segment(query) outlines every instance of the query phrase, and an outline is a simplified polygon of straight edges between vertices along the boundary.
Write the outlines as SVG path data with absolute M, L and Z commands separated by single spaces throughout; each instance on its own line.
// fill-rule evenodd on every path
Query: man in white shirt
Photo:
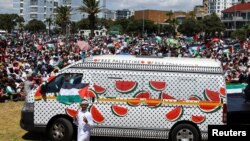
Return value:
M 91 114 L 87 109 L 89 105 L 89 101 L 85 99 L 82 99 L 84 100 L 80 103 L 80 107 L 81 107 L 78 111 L 77 115 L 75 119 L 75 123 L 78 127 L 77 141 L 89 141 L 90 139 L 90 134 L 91 136 L 90 130 L 91 132 L 91 127 L 93 124 L 93 119 Z

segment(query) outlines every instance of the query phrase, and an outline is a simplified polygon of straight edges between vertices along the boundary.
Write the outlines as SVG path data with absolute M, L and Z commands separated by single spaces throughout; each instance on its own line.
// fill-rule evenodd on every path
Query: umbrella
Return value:
M 113 44 L 111 44 L 111 43 L 106 46 L 109 48 L 113 48 L 114 47 Z
M 89 44 L 87 42 L 83 41 L 77 41 L 77 44 L 81 50 L 83 50 L 87 51 L 89 48 Z
M 156 38 L 156 42 L 159 43 L 163 42 L 162 41 L 162 38 L 158 36 L 154 37 Z
M 47 47 L 50 49 L 54 49 L 55 48 L 54 44 L 47 44 Z

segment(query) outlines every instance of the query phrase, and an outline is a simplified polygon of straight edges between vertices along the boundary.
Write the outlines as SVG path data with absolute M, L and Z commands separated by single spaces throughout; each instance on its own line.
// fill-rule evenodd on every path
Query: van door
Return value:
M 98 94 L 99 99 L 95 101 L 95 104 L 98 108 L 105 118 L 105 121 L 101 124 L 96 125 L 100 127 L 104 126 L 123 128 L 138 128 L 142 127 L 141 112 L 141 106 L 134 106 L 129 104 L 127 100 L 132 98 L 138 93 L 143 90 L 144 75 L 140 72 L 123 71 L 101 70 L 93 71 L 91 73 L 91 81 L 96 85 L 100 86 L 107 90 L 103 93 Z M 115 111 L 120 109 L 124 109 L 120 111 Z M 125 111 L 123 114 L 122 111 Z M 106 101 L 103 100 L 106 99 Z M 127 113 L 126 110 L 127 108 Z

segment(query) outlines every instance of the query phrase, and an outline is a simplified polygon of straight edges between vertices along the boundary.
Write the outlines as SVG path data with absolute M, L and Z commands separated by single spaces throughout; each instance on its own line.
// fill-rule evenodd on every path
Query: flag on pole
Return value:
M 73 84 L 69 82 L 65 82 L 62 86 L 61 88 L 58 96 L 57 99 L 60 103 L 63 103 L 69 105 L 74 103 L 78 103 L 82 101 L 82 99 L 79 92 L 81 92 L 81 90 L 88 90 L 88 86 L 89 84 L 87 83 Z

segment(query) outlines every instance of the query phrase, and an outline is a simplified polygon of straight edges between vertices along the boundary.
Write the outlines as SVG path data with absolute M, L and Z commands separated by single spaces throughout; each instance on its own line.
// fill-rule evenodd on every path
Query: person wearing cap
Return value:
M 75 123 L 78 127 L 77 141 L 89 141 L 90 139 L 90 135 L 91 127 L 93 124 L 93 119 L 91 114 L 87 109 L 89 105 L 89 101 L 87 99 L 83 99 L 81 103 L 80 104 L 80 109 L 78 111 L 77 115 L 74 120 Z

